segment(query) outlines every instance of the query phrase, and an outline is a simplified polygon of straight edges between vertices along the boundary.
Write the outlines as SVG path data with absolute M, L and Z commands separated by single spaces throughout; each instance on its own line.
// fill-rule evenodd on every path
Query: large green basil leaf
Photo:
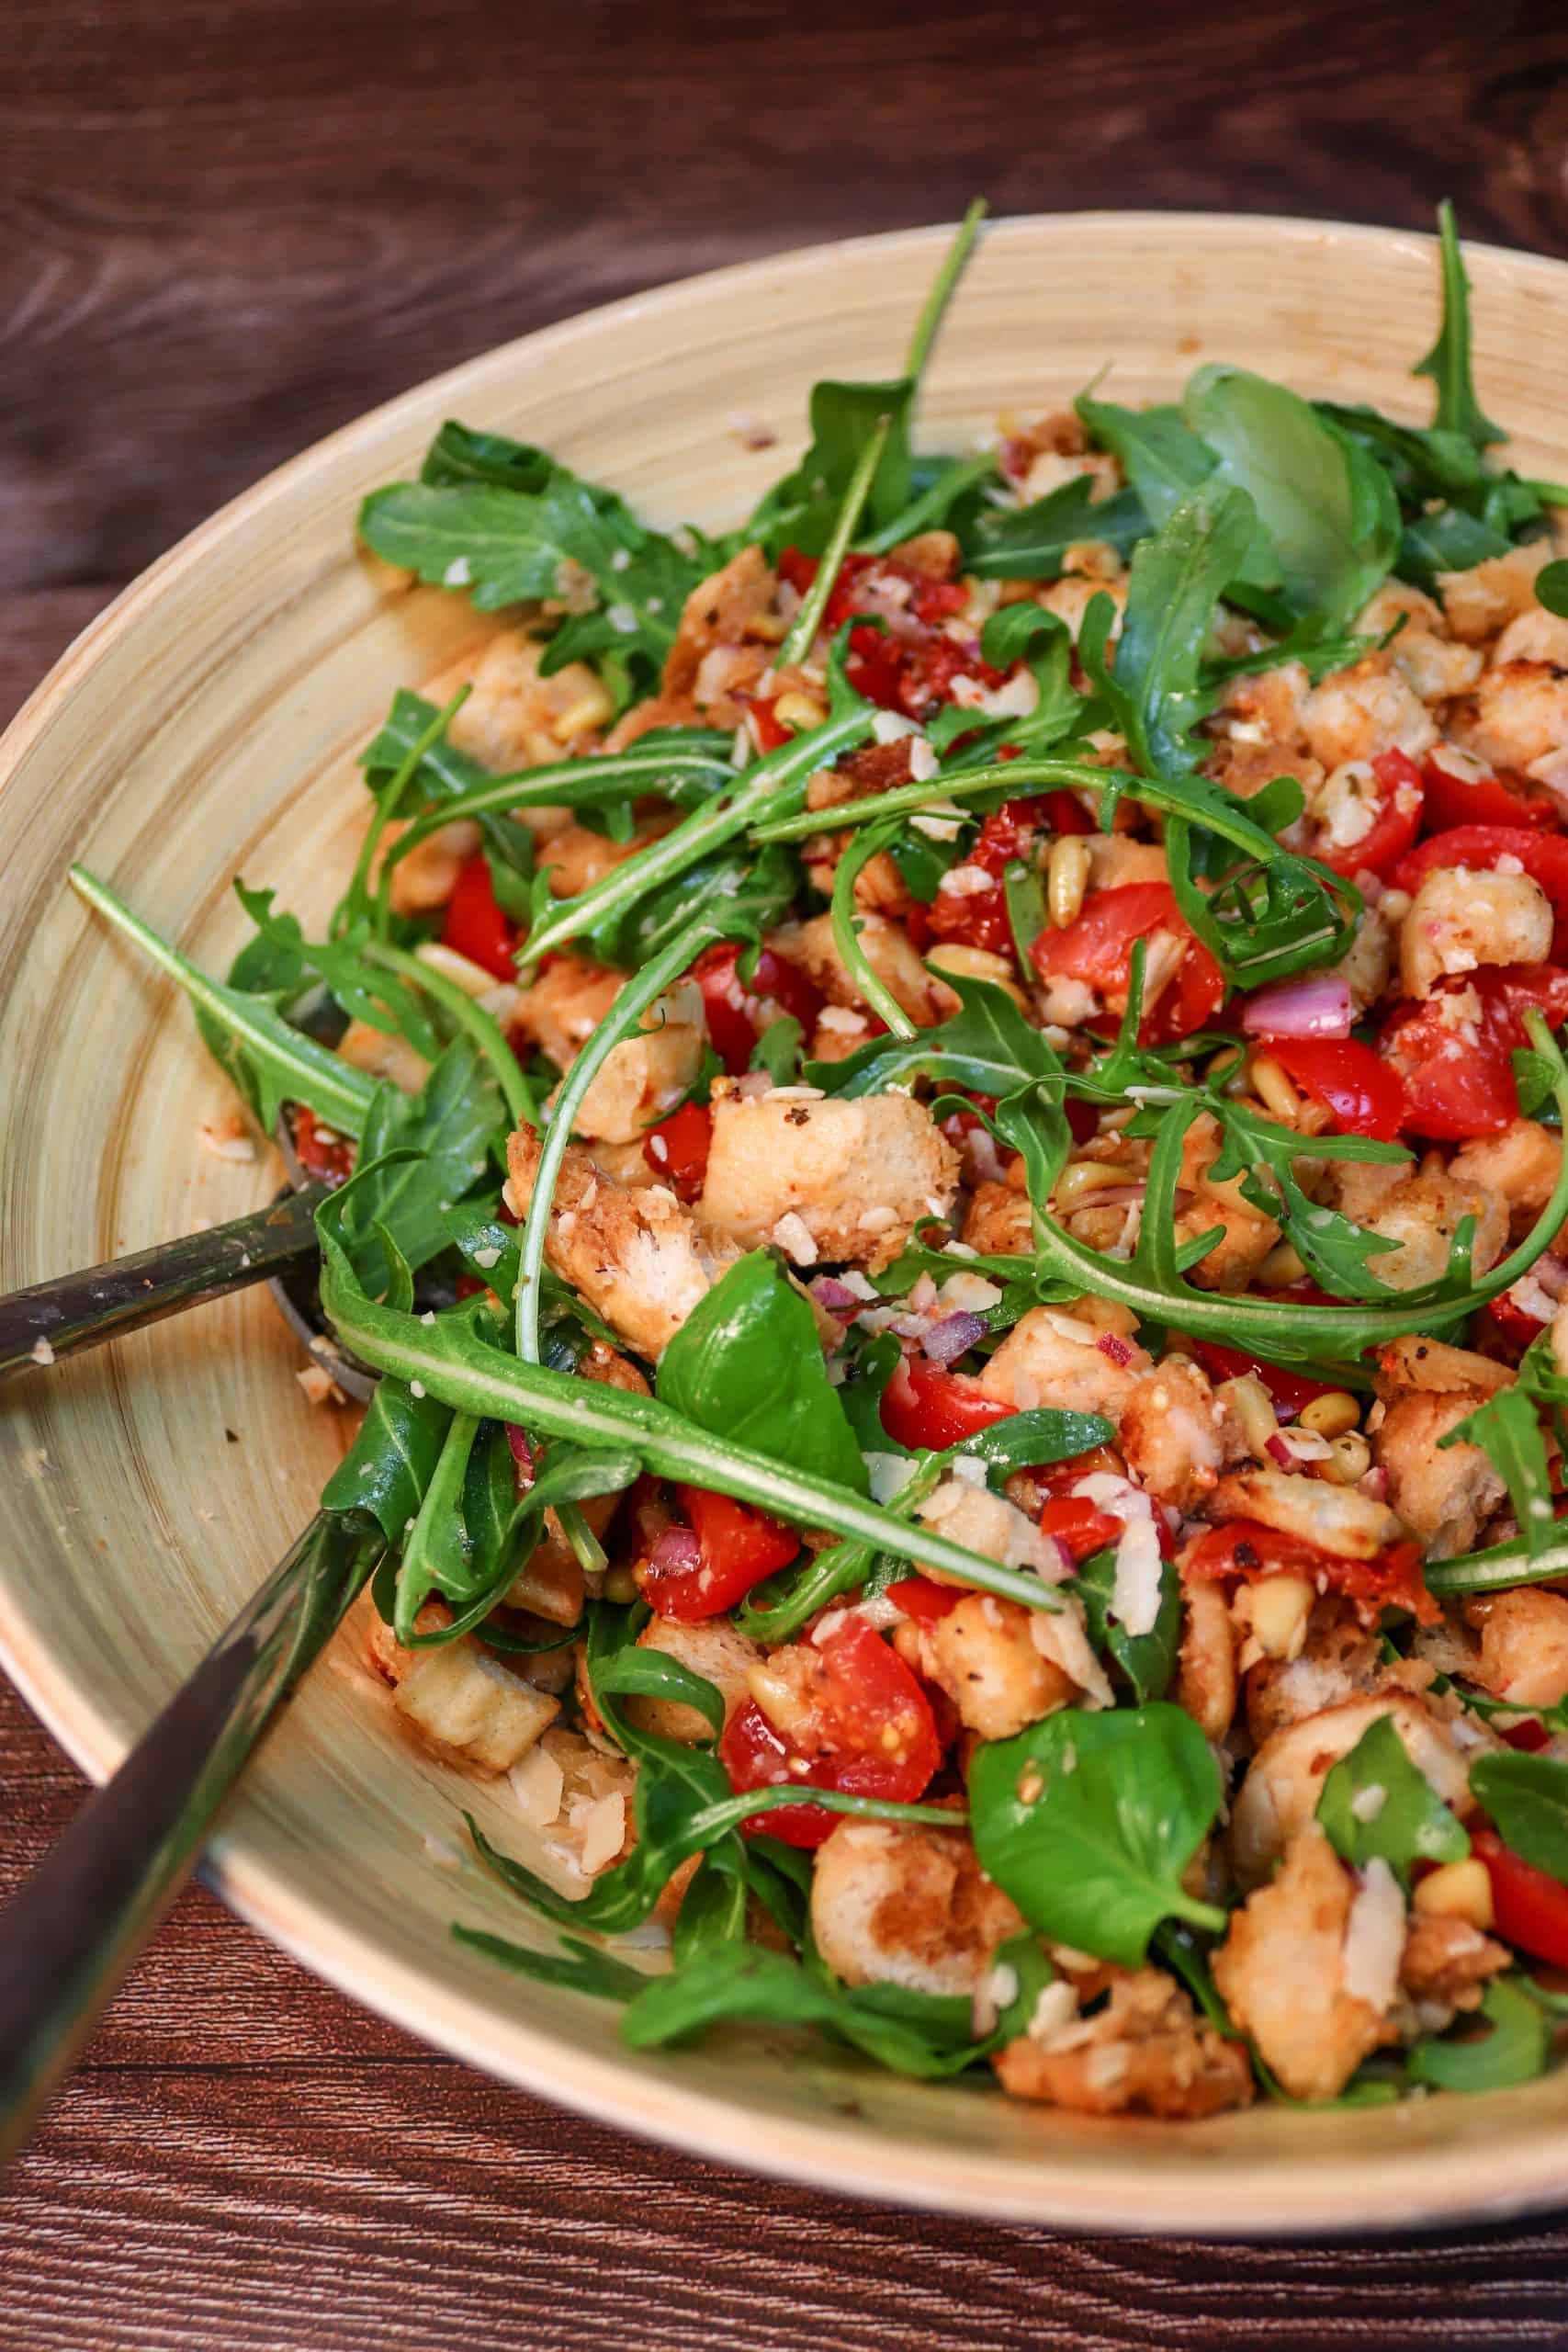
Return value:
M 656 1387 L 658 1399 L 715 1436 L 728 1438 L 863 1495 L 870 1490 L 865 1466 L 837 1392 L 829 1381 L 811 1307 L 770 1252 L 753 1251 L 729 1269 L 688 1317 L 660 1359 Z
M 1472 1793 L 1490 1815 L 1505 1843 L 1532 1865 L 1568 1885 L 1568 1764 L 1546 1756 L 1508 1750 L 1481 1756 L 1471 1770 L 1470 1783 Z
M 1340 1859 L 1359 1869 L 1375 1857 L 1383 1859 L 1407 1881 L 1412 1864 L 1418 1860 L 1442 1863 L 1464 1859 L 1471 1848 L 1466 1831 L 1410 1758 L 1391 1717 L 1375 1720 L 1357 1744 L 1326 1775 L 1315 1814 Z
M 1166 1918 L 1176 1917 L 1219 1932 L 1226 1915 L 1188 1894 L 1180 1878 L 1215 1819 L 1221 1797 L 1219 1769 L 1211 1747 L 1192 1718 L 1173 1704 L 1155 1702 L 1134 1711 L 1062 1710 L 1010 1739 L 979 1746 L 968 1770 L 972 1837 L 982 1868 L 1045 1938 L 1128 1966 L 1143 1964 L 1153 1930 Z

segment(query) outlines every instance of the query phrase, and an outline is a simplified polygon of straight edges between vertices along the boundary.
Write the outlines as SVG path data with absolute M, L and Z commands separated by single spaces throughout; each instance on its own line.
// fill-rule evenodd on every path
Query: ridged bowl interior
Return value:
M 934 229 L 820 248 L 698 278 L 526 338 L 415 390 L 321 445 L 236 502 L 152 569 L 68 653 L 0 744 L 0 1280 L 10 1288 L 252 1207 L 274 1181 L 267 1164 L 214 1158 L 198 1129 L 231 1107 L 182 1001 L 74 901 L 63 875 L 80 858 L 209 967 L 222 968 L 244 932 L 230 882 L 272 883 L 308 922 L 326 910 L 350 864 L 366 807 L 352 763 L 400 684 L 417 684 L 482 629 L 462 597 L 408 587 L 355 550 L 352 518 L 366 490 L 408 473 L 446 414 L 538 441 L 664 522 L 730 523 L 795 452 L 814 378 L 893 374 L 948 232 Z M 218 1883 L 244 1916 L 344 1989 L 450 2051 L 545 2096 L 716 2158 L 848 2190 L 976 2213 L 1131 2230 L 1253 2234 L 1394 2226 L 1552 2202 L 1568 2176 L 1568 2072 L 1507 2095 L 1319 2116 L 1266 2108 L 1190 2127 L 1091 2120 L 1012 2103 L 985 2086 L 917 2086 L 788 2032 L 726 2030 L 689 2052 L 640 2057 L 621 2047 L 611 2007 L 503 1974 L 450 1939 L 454 1917 L 526 1940 L 540 1932 L 458 1852 L 462 1804 L 526 1860 L 533 1843 L 507 1793 L 480 1791 L 412 1749 L 345 1636 L 320 1668 L 232 1804 L 212 1860 Z M 39 1713 L 87 1770 L 103 1778 L 310 1514 L 350 1425 L 300 1393 L 296 1350 L 264 1294 L 215 1306 L 0 1393 L 0 1656 Z M 1426 420 L 1429 389 L 1408 373 L 1431 339 L 1438 290 L 1429 240 L 1331 225 L 1198 216 L 1089 215 L 1004 221 L 987 231 L 947 323 L 924 396 L 918 437 L 945 447 L 1067 401 L 1100 370 L 1123 402 L 1171 396 L 1197 361 L 1226 357 L 1320 392 Z M 1523 471 L 1568 476 L 1568 266 L 1487 249 L 1472 255 L 1483 404 L 1512 425 Z M 729 425 L 738 412 L 767 422 L 778 446 L 748 451 Z

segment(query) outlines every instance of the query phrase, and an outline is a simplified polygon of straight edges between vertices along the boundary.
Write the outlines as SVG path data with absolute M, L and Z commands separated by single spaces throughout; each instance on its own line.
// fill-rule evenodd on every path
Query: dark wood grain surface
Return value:
M 6 0 L 0 48 L 0 718 L 124 581 L 220 503 L 318 435 L 440 367 L 596 301 L 705 266 L 840 233 L 953 217 L 977 187 L 1001 210 L 1130 205 L 1236 207 L 1422 225 L 1450 192 L 1470 234 L 1568 254 L 1568 17 L 1548 0 L 1472 5 L 1099 5 L 830 6 L 580 0 L 554 8 L 426 0 Z M 480 2344 L 490 2352 L 891 2352 L 891 2347 L 1518 2347 L 1568 2346 L 1568 2227 L 1544 2223 L 1375 2245 L 1211 2249 L 1075 2238 L 854 2207 L 653 2151 L 466 2073 L 321 1986 L 194 1890 L 166 1925 L 57 2108 L 0 2191 L 0 2352 L 432 2352 Z M 80 1781 L 16 1699 L 0 1689 L 0 1885 L 12 1883 L 69 1818 Z

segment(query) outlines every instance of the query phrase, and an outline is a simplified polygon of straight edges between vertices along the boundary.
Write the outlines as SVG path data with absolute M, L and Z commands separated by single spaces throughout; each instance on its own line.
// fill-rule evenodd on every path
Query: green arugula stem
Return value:
M 1235 811 L 1195 808 L 1178 786 L 1062 758 L 1038 757 L 947 775 L 841 805 L 831 811 L 831 827 L 836 831 L 908 814 L 933 802 L 1005 787 L 1010 798 L 1036 786 L 1067 786 L 1099 795 L 1110 790 L 1167 814 L 1197 822 L 1256 858 L 1269 859 L 1281 854 L 1279 843 L 1238 807 Z M 752 838 L 759 843 L 799 839 L 824 830 L 824 812 L 808 811 L 769 819 L 752 828 Z
M 929 488 L 881 529 L 860 539 L 859 551 L 881 556 L 937 523 L 966 492 L 989 479 L 996 472 L 996 454 L 988 452 L 968 458 L 953 461 Z
M 423 841 L 453 822 L 539 807 L 570 807 L 657 793 L 672 780 L 729 780 L 733 775 L 727 738 L 725 751 L 671 750 L 659 753 L 640 751 L 571 758 L 499 775 L 484 785 L 438 802 L 413 821 L 388 850 L 381 869 L 382 886 L 391 869 Z
M 406 1645 L 415 1634 L 418 1612 L 440 1581 L 437 1565 L 442 1545 L 449 1543 L 459 1521 L 463 1485 L 479 1423 L 477 1418 L 458 1411 L 448 1427 L 435 1467 L 405 1544 L 396 1579 L 393 1629 L 397 1641 Z
M 918 1028 L 874 970 L 859 941 L 860 924 L 854 910 L 854 885 L 863 868 L 892 838 L 896 828 L 862 832 L 839 859 L 831 898 L 831 921 L 834 939 L 845 968 L 864 1001 L 884 1022 L 891 1034 L 905 1043 L 919 1035 Z
M 565 900 L 534 928 L 517 954 L 520 971 L 526 973 L 547 953 L 558 952 L 572 939 L 624 910 L 657 886 L 673 878 L 697 860 L 747 829 L 771 807 L 795 807 L 810 776 L 869 737 L 877 712 L 868 704 L 830 717 L 822 726 L 798 736 L 750 768 L 739 791 L 727 801 L 694 811 L 669 833 L 649 843 L 578 896 Z
M 850 481 L 829 539 L 818 561 L 817 572 L 780 647 L 774 666 L 782 670 L 804 659 L 813 644 L 842 561 L 850 547 L 891 432 L 892 419 L 885 414 L 868 438 Z
M 471 692 L 470 684 L 462 684 L 411 746 L 403 761 L 383 793 L 378 796 L 347 888 L 340 902 L 332 934 L 338 936 L 354 910 L 365 901 L 369 873 L 387 825 L 393 820 L 408 787 L 429 750 L 445 736 L 446 729 Z M 374 910 L 374 926 L 378 936 L 385 936 L 389 910 L 389 898 L 384 882 Z
M 1438 1596 L 1498 1590 L 1543 1582 L 1555 1582 L 1568 1577 L 1568 1535 L 1562 1535 L 1533 1554 L 1523 1534 L 1506 1543 L 1482 1551 L 1427 1564 L 1424 1575 L 1429 1590 Z
M 799 1471 L 785 1462 L 713 1436 L 651 1397 L 642 1397 L 526 1363 L 476 1338 L 450 1316 L 425 1326 L 417 1317 L 370 1300 L 359 1286 L 342 1245 L 323 1222 L 323 1306 L 344 1342 L 378 1369 L 413 1384 L 454 1409 L 526 1427 L 543 1437 L 564 1437 L 586 1447 L 634 1452 L 653 1475 L 725 1493 L 753 1507 L 917 1562 L 965 1586 L 1052 1612 L 1062 1605 L 1055 1591 L 1034 1576 L 1007 1567 L 960 1546 L 921 1522 L 908 1522 L 848 1489 Z
M 988 208 L 986 198 L 977 198 L 972 201 L 917 319 L 911 337 L 905 373 L 917 380 L 923 373 L 948 304 L 976 241 Z
M 155 966 L 176 982 L 197 1008 L 231 1032 L 251 1055 L 294 1082 L 282 1090 L 287 1096 L 298 1091 L 322 1119 L 344 1135 L 359 1136 L 376 1092 L 376 1081 L 304 1033 L 288 1029 L 285 1040 L 276 1033 L 287 1027 L 277 1015 L 276 1030 L 253 1014 L 246 994 L 214 981 L 135 916 L 111 890 L 82 865 L 72 865 L 68 877 L 77 894 L 137 945 Z
M 550 1109 L 530 1203 L 522 1235 L 515 1310 L 515 1351 L 524 1363 L 540 1363 L 539 1326 L 542 1276 L 551 1204 L 577 1114 L 591 1087 L 615 1047 L 639 1030 L 643 1014 L 686 971 L 703 948 L 727 935 L 724 922 L 704 915 L 683 928 L 667 946 L 625 983 L 604 1017 L 575 1057 Z
M 402 976 L 432 996 L 449 1014 L 457 1027 L 465 1031 L 494 1070 L 513 1125 L 536 1123 L 539 1111 L 531 1087 L 497 1021 L 454 980 L 414 956 L 384 943 L 367 943 L 366 960 Z

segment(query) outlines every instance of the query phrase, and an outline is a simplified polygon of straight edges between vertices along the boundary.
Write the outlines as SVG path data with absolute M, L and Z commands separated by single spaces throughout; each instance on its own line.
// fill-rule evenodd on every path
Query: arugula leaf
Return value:
M 840 508 L 869 443 L 886 417 L 893 420 L 863 509 L 873 527 L 888 525 L 909 505 L 912 487 L 908 417 L 915 388 L 912 374 L 876 382 L 818 381 L 809 395 L 809 445 L 798 466 L 771 490 L 747 525 L 747 537 L 761 539 L 772 556 L 787 543 L 819 556 L 828 545 Z
M 1481 2014 L 1492 2030 L 1479 2037 L 1465 2030 L 1457 2036 L 1432 2037 L 1415 2044 L 1406 2056 L 1406 2076 L 1411 2083 L 1449 2091 L 1475 2093 L 1502 2089 L 1538 2078 L 1546 2069 L 1551 2052 L 1551 2030 L 1546 2013 L 1524 1990 L 1521 1979 L 1508 1975 L 1490 1982 L 1482 1996 Z
M 1462 1442 L 1480 1446 L 1505 1481 L 1529 1558 L 1539 1558 L 1549 1547 L 1556 1532 L 1552 1487 L 1545 1441 L 1534 1400 L 1520 1385 L 1502 1388 L 1437 1442 L 1440 1451 Z
M 556 461 L 541 448 L 518 442 L 507 435 L 469 428 L 455 419 L 442 424 L 422 463 L 420 481 L 434 487 L 458 487 L 477 483 L 533 494 L 544 491 L 558 469 Z
M 920 1077 L 1000 1099 L 1032 1079 L 1061 1080 L 1061 1064 L 1040 1031 L 1030 1024 L 1008 993 L 995 983 L 944 971 L 943 979 L 960 998 L 960 1009 L 942 1023 L 908 1041 L 889 1036 L 874 1037 L 838 1062 L 807 1062 L 806 1081 L 831 1095 L 853 1098 L 910 1087 Z
M 1472 1794 L 1491 1816 L 1503 1841 L 1527 1861 L 1568 1885 L 1568 1765 L 1545 1755 L 1506 1750 L 1482 1755 L 1472 1767 L 1470 1781 Z
M 761 1031 L 750 1057 L 749 1069 L 767 1072 L 775 1086 L 792 1085 L 800 1082 L 804 1033 L 801 1023 L 792 1014 L 778 1014 Z
M 1105 543 L 1125 557 L 1149 530 L 1149 517 L 1135 491 L 1123 489 L 1104 499 L 1094 498 L 1095 481 L 1084 475 L 1022 507 L 987 506 L 981 510 L 964 548 L 965 568 L 976 577 L 1048 581 L 1061 577 L 1069 548 L 1086 542 Z
M 1397 500 L 1385 471 L 1361 447 L 1289 390 L 1243 369 L 1213 365 L 1196 371 L 1184 400 L 1184 415 L 1218 457 L 1215 481 L 1246 489 L 1278 560 L 1284 595 L 1292 611 L 1320 615 L 1326 628 L 1338 628 L 1359 612 L 1386 576 L 1398 549 L 1400 524 Z
M 597 959 L 635 971 L 660 951 L 700 913 L 710 912 L 735 936 L 746 932 L 755 937 L 780 921 L 801 888 L 798 859 L 784 845 L 773 843 L 756 853 L 739 847 L 717 849 L 664 880 L 659 880 L 578 935 Z
M 1091 730 L 1100 716 L 1096 701 L 1079 694 L 1073 683 L 1072 636 L 1060 617 L 1028 601 L 1000 607 L 981 627 L 981 659 L 993 668 L 1008 673 L 1019 662 L 1026 662 L 1036 686 L 1036 707 L 1026 715 L 1007 717 L 976 727 L 976 712 L 951 703 L 928 723 L 927 738 L 940 753 L 960 738 L 965 738 L 963 752 L 947 765 L 949 775 L 989 764 L 1006 744 L 1010 757 L 1034 755 Z
M 342 1231 L 369 1288 L 378 1288 L 383 1271 L 376 1262 L 375 1233 L 389 1235 L 411 1271 L 417 1271 L 448 1244 L 447 1212 L 489 1170 L 489 1146 L 503 1125 L 501 1095 L 471 1041 L 463 1035 L 445 1049 L 419 1094 L 410 1099 L 387 1083 L 378 1086 L 362 1129 L 360 1155 L 366 1176 L 354 1188 Z
M 1113 611 L 1109 597 L 1094 599 L 1080 633 L 1079 658 L 1110 705 L 1113 725 L 1125 736 L 1135 766 L 1151 778 L 1183 775 L 1196 764 L 1190 732 L 1209 707 L 1199 677 L 1201 657 L 1217 603 L 1245 557 L 1255 529 L 1255 508 L 1241 490 L 1204 490 L 1182 502 L 1135 550 L 1113 670 L 1107 663 L 1107 639 Z
M 1208 1172 L 1213 1182 L 1239 1179 L 1243 1195 L 1252 1205 L 1278 1220 L 1318 1285 L 1339 1298 L 1386 1298 L 1391 1288 L 1371 1272 L 1368 1261 L 1391 1249 L 1389 1241 L 1310 1198 L 1296 1173 L 1296 1160 L 1303 1155 L 1303 1138 L 1297 1133 L 1223 1092 L 1206 1090 L 1206 1104 L 1222 1126 L 1222 1147 Z M 1404 1147 L 1359 1136 L 1314 1136 L 1313 1157 L 1390 1164 L 1407 1162 L 1412 1155 Z
M 968 1769 L 972 1835 L 981 1867 L 1044 1937 L 1133 1968 L 1143 1963 L 1153 1930 L 1173 1917 L 1220 1932 L 1225 1913 L 1186 1894 L 1180 1877 L 1216 1817 L 1221 1792 L 1218 1765 L 1196 1722 L 1177 1706 L 1156 1702 L 1134 1711 L 1061 1710 L 1010 1739 L 979 1746 Z
M 543 1953 L 489 1932 L 454 1923 L 450 1930 L 454 1939 L 519 1975 L 600 1998 L 628 2001 L 643 1990 L 649 1981 L 647 1975 L 577 1938 L 563 1937 L 558 1951 Z
M 769 1252 L 756 1250 L 730 1267 L 690 1314 L 660 1356 L 655 1389 L 658 1399 L 712 1434 L 738 1441 L 863 1494 L 869 1491 L 866 1469 L 836 1390 L 829 1382 L 810 1306 Z
M 1416 514 L 1404 526 L 1396 566 L 1399 575 L 1431 594 L 1437 593 L 1440 573 L 1464 571 L 1507 551 L 1510 542 L 1505 534 L 1455 504 Z
M 1116 1551 L 1110 1546 L 1082 1562 L 1071 1589 L 1083 1606 L 1089 1639 L 1096 1648 L 1105 1653 L 1130 1686 L 1137 1705 L 1163 1699 L 1174 1676 L 1180 1639 L 1181 1597 L 1179 1576 L 1172 1560 L 1161 1562 L 1158 1611 L 1154 1627 L 1142 1634 L 1131 1635 L 1111 1612 L 1116 1570 Z
M 361 925 L 327 943 L 307 943 L 297 916 L 276 912 L 274 890 L 251 890 L 236 878 L 234 891 L 269 955 L 267 967 L 287 996 L 301 994 L 312 974 L 321 979 L 343 1012 L 386 1035 L 401 1035 L 424 1057 L 433 1061 L 441 1051 L 441 1040 L 415 989 L 391 971 L 373 966 L 363 954 L 368 936 Z M 255 951 L 255 942 L 241 956 Z
M 1471 353 L 1472 335 L 1469 305 L 1469 282 L 1460 246 L 1451 202 L 1446 199 L 1438 207 L 1443 301 L 1442 320 L 1433 347 L 1411 372 L 1430 379 L 1437 387 L 1436 429 L 1463 437 L 1478 449 L 1507 437 L 1480 409 L 1473 383 Z
M 1150 527 L 1156 528 L 1215 470 L 1216 456 L 1187 424 L 1178 405 L 1165 404 L 1136 410 L 1083 394 L 1074 402 L 1077 413 L 1095 441 L 1117 458 L 1145 509 Z
M 367 1511 L 375 1518 L 389 1544 L 400 1547 L 434 1476 L 452 1415 L 451 1409 L 425 1393 L 416 1396 L 407 1383 L 385 1376 L 376 1385 L 352 1448 L 327 1482 L 321 1500 L 324 1512 Z
M 1441 1863 L 1461 1860 L 1470 1852 L 1470 1838 L 1447 1804 L 1440 1800 L 1408 1755 L 1392 1719 L 1383 1715 L 1371 1724 L 1357 1744 L 1325 1776 L 1315 1815 L 1341 1860 L 1359 1869 L 1374 1858 L 1382 1858 L 1408 1885 L 1411 1866 L 1417 1859 Z
M 207 976 L 137 918 L 109 888 L 81 865 L 73 865 L 68 876 L 77 894 L 130 940 L 191 998 L 204 1043 L 247 1104 L 264 1133 L 271 1134 L 285 1102 L 302 1102 L 336 1131 L 358 1137 L 377 1091 L 373 1080 L 284 1020 L 273 996 L 225 985 Z
M 1535 591 L 1538 602 L 1549 612 L 1560 617 L 1568 618 L 1568 559 L 1559 559 L 1544 566 L 1536 577 Z
M 891 2070 L 928 2081 L 955 2076 L 1025 2030 L 1037 2000 L 1055 1972 L 1033 1936 L 1019 1936 L 998 1949 L 992 1968 L 1010 1970 L 1018 1988 L 991 2033 L 976 2039 L 968 1998 L 929 1995 L 885 1984 L 849 1988 L 809 1955 L 805 1967 L 784 1955 L 750 1945 L 711 1945 L 676 1973 L 643 1985 L 622 2022 L 623 2036 L 633 2048 L 659 2047 L 688 2037 L 717 2022 L 742 2020 L 822 2028 Z

